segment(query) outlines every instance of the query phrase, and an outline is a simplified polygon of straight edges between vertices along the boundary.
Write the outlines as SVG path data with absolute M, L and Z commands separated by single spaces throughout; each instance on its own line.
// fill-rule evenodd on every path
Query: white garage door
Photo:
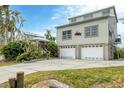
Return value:
M 67 59 L 71 58 L 69 59 L 75 59 L 75 48 L 60 48 L 60 58 L 69 58 Z
M 81 50 L 81 58 L 84 59 L 88 59 L 91 60 L 89 59 L 94 60 L 103 60 L 103 47 L 83 47 Z

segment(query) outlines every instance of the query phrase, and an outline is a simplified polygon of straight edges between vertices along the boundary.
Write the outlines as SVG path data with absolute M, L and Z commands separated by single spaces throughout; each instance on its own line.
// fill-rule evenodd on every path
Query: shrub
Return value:
M 122 48 L 118 50 L 118 53 L 120 58 L 124 58 L 124 48 Z
M 118 59 L 118 52 L 116 52 L 118 51 L 114 52 L 114 59 Z
M 17 59 L 16 58 L 17 56 L 23 53 L 24 53 L 25 49 L 26 48 L 24 48 L 26 43 L 22 41 L 13 41 L 15 42 L 10 42 L 6 45 L 3 47 L 2 46 L 1 53 L 2 54 L 4 55 L 6 59 L 11 60 Z
M 49 59 L 49 57 L 48 53 L 43 53 L 41 56 L 41 58 L 44 58 Z
M 31 56 L 35 59 L 40 59 L 42 55 L 41 53 L 41 49 L 40 51 L 38 48 L 36 49 L 35 50 L 31 52 Z
M 58 49 L 56 43 L 53 41 L 52 41 L 48 43 L 47 48 L 49 52 L 50 50 L 50 56 L 53 57 L 58 57 Z
M 15 58 L 17 62 L 29 61 L 30 60 L 35 59 L 39 59 L 45 57 L 43 58 L 48 58 L 48 54 L 42 54 L 41 51 L 37 46 L 38 45 L 31 43 L 33 42 L 27 41 L 29 42 L 25 41 L 13 41 L 15 42 L 11 42 L 6 45 L 1 49 L 1 53 L 4 55 L 7 60 L 15 60 Z
M 34 58 L 29 54 L 31 53 L 24 53 L 16 57 L 16 61 L 19 62 L 28 61 Z
M 1 53 L 3 46 L 4 45 L 0 45 L 0 55 L 3 53 Z
M 28 52 L 26 52 L 22 54 L 17 56 L 16 61 L 19 62 L 28 61 L 34 59 L 40 59 L 42 54 L 41 55 L 41 50 L 40 52 L 39 48 L 36 48 L 37 46 L 31 43 L 28 45 Z

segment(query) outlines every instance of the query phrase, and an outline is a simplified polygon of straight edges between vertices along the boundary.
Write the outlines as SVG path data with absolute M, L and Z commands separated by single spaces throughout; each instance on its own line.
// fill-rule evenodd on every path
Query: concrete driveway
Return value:
M 8 78 L 13 77 L 15 77 L 16 72 L 20 71 L 24 71 L 26 73 L 24 74 L 34 73 L 32 72 L 42 71 L 57 70 L 72 69 L 88 68 L 99 67 L 103 67 L 118 66 L 124 66 L 124 60 L 108 61 L 89 61 L 79 60 L 59 59 L 51 59 L 49 60 L 40 61 L 33 63 L 23 63 L 15 65 L 9 66 L 0 67 L 0 83 L 2 83 L 8 80 Z

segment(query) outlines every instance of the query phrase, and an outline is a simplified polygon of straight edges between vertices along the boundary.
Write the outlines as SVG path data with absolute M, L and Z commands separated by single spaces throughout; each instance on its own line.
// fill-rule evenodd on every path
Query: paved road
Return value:
M 16 72 L 20 71 L 24 71 L 25 73 L 26 74 L 27 74 L 39 71 L 57 70 L 72 69 L 86 68 L 101 67 L 119 66 L 124 66 L 124 60 L 116 61 L 89 61 L 77 60 L 61 59 L 51 59 L 49 60 L 40 61 L 33 63 L 24 63 L 15 65 L 9 66 L 0 67 L 0 83 L 2 83 L 8 80 L 8 78 L 13 77 L 15 77 Z

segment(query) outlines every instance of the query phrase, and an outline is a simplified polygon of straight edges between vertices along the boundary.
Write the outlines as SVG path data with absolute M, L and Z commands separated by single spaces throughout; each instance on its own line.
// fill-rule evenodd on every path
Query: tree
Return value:
M 54 38 L 51 34 L 51 31 L 47 29 L 45 35 L 46 39 L 48 39 L 50 41 L 55 41 L 55 36 Z
M 124 58 L 124 48 L 119 48 L 117 52 L 118 52 L 120 58 Z
M 6 45 L 8 42 L 9 41 L 13 41 L 15 38 L 15 32 L 20 32 L 21 27 L 23 27 L 23 24 L 25 20 L 20 16 L 20 12 L 19 12 L 15 10 L 10 10 L 8 5 L 2 5 L 4 6 L 0 6 L 0 31 L 1 37 L 2 35 L 5 41 L 4 42 Z
M 53 57 L 58 57 L 58 49 L 56 43 L 53 41 L 49 42 L 47 45 L 47 49 L 50 53 L 50 56 Z
M 55 42 L 55 36 L 54 38 L 51 34 L 51 31 L 49 30 L 47 30 L 45 34 L 46 39 L 50 40 L 49 41 L 46 46 L 46 49 L 50 52 L 50 56 L 53 57 L 57 57 L 58 55 L 58 50 L 57 46 Z

